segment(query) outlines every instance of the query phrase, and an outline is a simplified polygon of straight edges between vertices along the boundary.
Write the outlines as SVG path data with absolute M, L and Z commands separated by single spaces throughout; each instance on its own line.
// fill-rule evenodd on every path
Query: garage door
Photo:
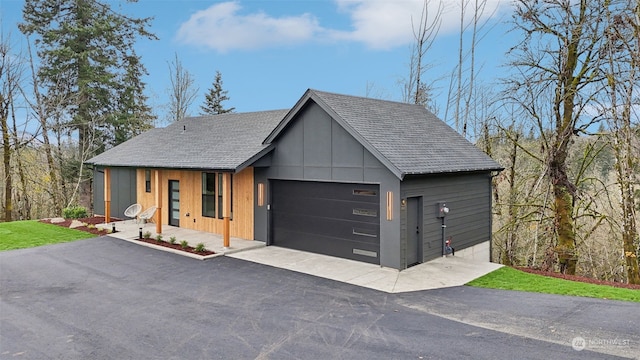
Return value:
M 380 198 L 378 185 L 299 181 L 273 180 L 271 184 L 272 197 L 271 208 L 272 244 L 279 246 L 372 263 L 379 264 L 380 230 L 379 204 Z

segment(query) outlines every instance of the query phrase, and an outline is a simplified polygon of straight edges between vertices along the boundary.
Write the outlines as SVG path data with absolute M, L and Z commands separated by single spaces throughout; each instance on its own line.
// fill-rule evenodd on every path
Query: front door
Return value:
M 175 180 L 169 180 L 169 188 L 168 186 L 169 194 L 169 206 L 168 210 L 169 214 L 169 225 L 179 227 L 180 211 L 180 200 L 179 185 L 179 181 Z
M 422 262 L 422 197 L 409 197 L 407 200 L 407 267 L 415 265 Z

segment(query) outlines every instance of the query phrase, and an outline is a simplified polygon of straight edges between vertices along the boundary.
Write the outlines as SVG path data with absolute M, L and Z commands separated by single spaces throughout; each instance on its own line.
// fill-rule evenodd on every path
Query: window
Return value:
M 352 212 L 354 215 L 358 215 L 365 216 L 373 217 L 377 216 L 377 211 L 373 209 L 366 209 L 358 208 L 354 208 Z
M 354 189 L 353 192 L 354 195 L 367 196 L 376 196 L 377 194 L 375 190 L 356 189 Z
M 223 213 L 222 215 L 223 209 L 223 194 L 224 190 L 223 183 L 223 175 L 222 173 L 218 173 L 218 210 L 219 208 L 218 215 L 218 219 L 223 219 Z
M 216 213 L 216 200 L 216 190 L 215 183 L 216 177 L 216 173 L 202 173 L 202 216 L 207 217 L 215 217 Z
M 223 196 L 224 192 L 223 183 L 223 173 L 210 173 L 202 172 L 202 216 L 223 219 Z M 233 201 L 233 187 L 232 174 L 231 177 L 231 204 L 232 202 L 231 211 L 231 217 L 232 219 Z
M 147 169 L 145 171 L 145 192 L 150 193 L 151 191 L 151 170 Z

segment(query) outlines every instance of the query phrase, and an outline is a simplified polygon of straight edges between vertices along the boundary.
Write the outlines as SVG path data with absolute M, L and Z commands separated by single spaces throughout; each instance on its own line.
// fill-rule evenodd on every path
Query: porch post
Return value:
M 231 196 L 231 173 L 225 172 L 223 175 L 223 233 L 223 246 L 226 248 L 230 247 L 230 230 Z
M 109 223 L 111 219 L 110 220 L 111 212 L 111 173 L 110 168 L 106 167 L 108 168 L 104 168 L 104 191 L 105 213 L 105 223 Z
M 155 201 L 157 209 L 155 215 L 156 231 L 157 235 L 162 233 L 162 187 L 161 172 L 158 168 L 154 170 L 155 194 Z

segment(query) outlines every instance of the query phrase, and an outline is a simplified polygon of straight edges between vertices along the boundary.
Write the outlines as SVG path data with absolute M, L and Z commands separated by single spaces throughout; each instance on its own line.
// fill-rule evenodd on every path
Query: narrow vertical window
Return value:
M 393 193 L 389 191 L 387 194 L 386 215 L 386 219 L 389 221 L 393 220 Z
M 223 181 L 224 181 L 222 173 L 218 173 L 218 215 L 218 219 L 223 219 L 223 202 L 224 190 Z
M 207 217 L 215 217 L 216 203 L 216 189 L 215 182 L 216 178 L 215 173 L 202 173 L 202 216 Z
M 145 192 L 150 193 L 151 191 L 151 170 L 149 169 L 145 169 Z

